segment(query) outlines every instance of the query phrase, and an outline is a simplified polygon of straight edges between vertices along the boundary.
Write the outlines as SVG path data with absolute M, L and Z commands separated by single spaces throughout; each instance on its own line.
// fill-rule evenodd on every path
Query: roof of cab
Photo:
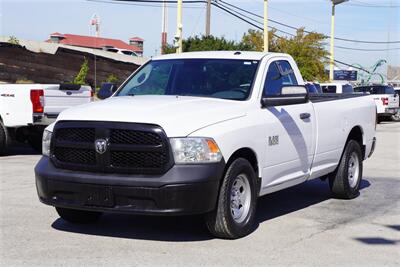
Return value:
M 287 56 L 287 54 L 275 53 L 256 52 L 250 51 L 203 51 L 201 52 L 188 52 L 177 54 L 169 54 L 156 57 L 152 58 L 155 60 L 181 59 L 193 59 L 202 58 L 223 59 L 230 59 L 253 60 L 261 60 L 263 57 L 272 55 Z

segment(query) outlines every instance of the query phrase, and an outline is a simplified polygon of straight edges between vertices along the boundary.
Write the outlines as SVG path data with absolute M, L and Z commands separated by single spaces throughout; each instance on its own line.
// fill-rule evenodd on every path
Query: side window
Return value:
M 272 95 L 279 95 L 283 86 L 292 85 L 298 85 L 297 80 L 294 74 L 293 70 L 290 65 L 289 62 L 281 60 L 282 61 L 276 61 L 271 63 L 268 69 L 263 91 L 263 96 Z
M 284 61 L 278 61 L 277 63 L 278 67 L 282 72 L 283 73 L 282 80 L 282 84 L 283 86 L 290 85 L 298 85 L 297 80 L 295 76 L 294 72 L 289 63 L 290 62 Z

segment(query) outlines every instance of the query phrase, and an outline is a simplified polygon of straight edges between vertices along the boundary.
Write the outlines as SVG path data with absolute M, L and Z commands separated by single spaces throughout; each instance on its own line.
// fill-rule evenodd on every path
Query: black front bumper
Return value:
M 40 201 L 46 204 L 58 207 L 87 210 L 126 213 L 156 215 L 197 214 L 212 211 L 216 205 L 220 181 L 225 167 L 224 161 L 214 164 L 180 165 L 175 165 L 163 175 L 154 176 L 150 175 L 137 175 L 96 173 L 66 170 L 56 168 L 47 157 L 42 157 L 35 168 L 36 186 Z

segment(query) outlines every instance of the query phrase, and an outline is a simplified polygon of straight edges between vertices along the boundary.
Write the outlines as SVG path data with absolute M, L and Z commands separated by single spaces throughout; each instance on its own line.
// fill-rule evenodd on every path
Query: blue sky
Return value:
M 145 56 L 153 56 L 159 48 L 160 44 L 161 18 L 161 7 L 103 3 L 81 0 L 0 0 L 0 36 L 15 36 L 22 39 L 39 40 L 45 40 L 51 32 L 56 32 L 88 35 L 93 34 L 88 22 L 95 12 L 102 18 L 101 33 L 103 37 L 117 38 L 125 41 L 134 36 L 139 36 L 145 39 Z M 380 41 L 400 41 L 400 0 L 350 0 L 350 2 L 337 6 L 336 11 L 336 36 L 350 39 Z M 316 31 L 330 35 L 330 4 L 328 0 L 269 0 L 269 18 L 298 27 L 303 26 L 308 30 Z M 251 26 L 213 7 L 211 31 L 213 35 L 220 36 L 239 41 L 243 35 Z M 349 63 L 358 63 L 366 67 L 373 65 L 378 59 L 386 59 L 391 65 L 400 65 L 400 50 L 377 52 L 349 51 L 337 48 L 335 52 L 336 59 Z M 184 37 L 204 33 L 205 7 L 201 4 L 184 4 L 185 8 L 183 13 Z M 263 0 L 224 0 L 256 13 L 262 14 L 263 8 Z M 366 49 L 386 49 L 400 48 L 400 44 L 385 45 L 369 44 L 357 44 L 352 42 L 336 41 L 336 45 Z M 173 3 L 169 9 L 168 38 L 170 42 L 175 33 L 176 21 L 176 10 Z M 294 31 L 270 22 L 270 25 L 289 32 Z M 364 7 L 374 5 L 385 6 L 391 5 L 395 8 L 375 7 Z

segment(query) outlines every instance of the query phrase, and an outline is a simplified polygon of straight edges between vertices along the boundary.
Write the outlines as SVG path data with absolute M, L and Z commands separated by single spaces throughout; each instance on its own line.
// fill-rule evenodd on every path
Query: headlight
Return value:
M 179 164 L 202 163 L 211 163 L 218 162 L 222 159 L 222 155 L 216 143 L 213 139 L 209 138 L 171 138 L 170 141 L 173 152 L 175 163 Z
M 51 131 L 45 130 L 43 134 L 42 143 L 42 154 L 45 156 L 50 156 L 50 145 L 51 141 L 52 133 Z

